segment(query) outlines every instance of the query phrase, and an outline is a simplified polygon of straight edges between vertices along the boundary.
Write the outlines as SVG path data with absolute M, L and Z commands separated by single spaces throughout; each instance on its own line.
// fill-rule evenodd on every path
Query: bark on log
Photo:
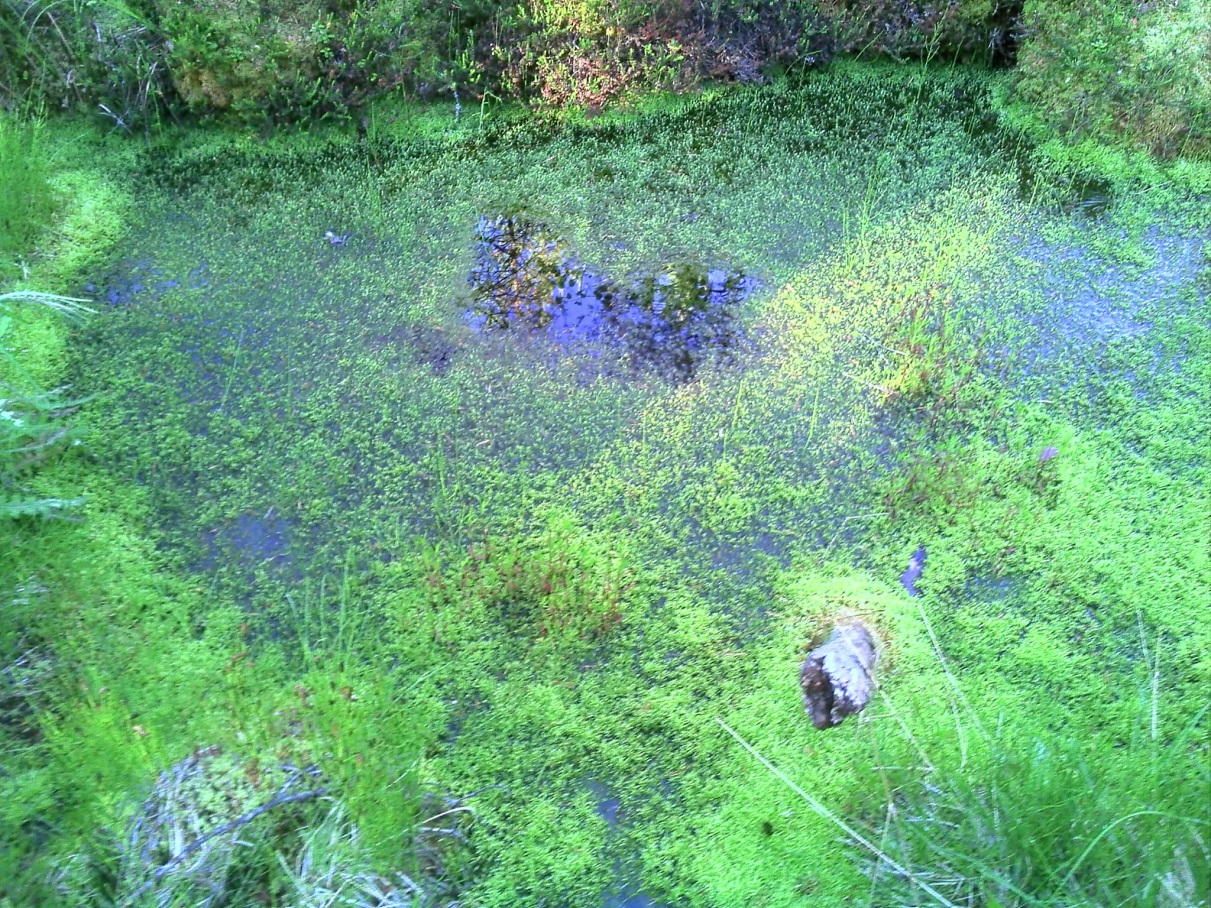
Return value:
M 805 710 L 816 728 L 823 729 L 839 724 L 845 717 L 859 712 L 867 705 L 874 689 L 873 668 L 878 653 L 873 635 L 860 622 L 836 626 L 825 643 L 810 653 L 802 666 L 800 680 Z

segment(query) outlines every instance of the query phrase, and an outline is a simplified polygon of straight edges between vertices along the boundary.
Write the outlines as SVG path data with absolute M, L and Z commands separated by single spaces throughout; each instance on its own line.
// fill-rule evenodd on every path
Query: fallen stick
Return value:
M 873 635 L 860 622 L 837 625 L 823 644 L 810 653 L 801 668 L 800 678 L 804 707 L 816 728 L 825 729 L 839 724 L 846 717 L 860 712 L 870 700 L 874 687 L 872 672 L 877 656 L 877 649 Z

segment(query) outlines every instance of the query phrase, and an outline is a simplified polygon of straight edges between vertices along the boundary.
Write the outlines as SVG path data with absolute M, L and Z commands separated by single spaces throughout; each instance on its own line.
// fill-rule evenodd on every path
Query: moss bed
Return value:
M 1208 719 L 1208 465 L 1210 177 L 1189 162 L 1159 169 L 1039 148 L 998 119 L 999 76 L 981 70 L 838 66 L 787 82 L 646 101 L 596 118 L 380 106 L 365 134 L 324 129 L 261 140 L 201 129 L 139 148 L 60 137 L 94 161 L 74 204 L 103 196 L 126 226 L 62 279 L 102 310 L 63 347 L 30 341 L 91 400 L 75 417 L 87 443 L 37 476 L 41 488 L 88 496 L 76 519 L 0 525 L 0 589 L 5 597 L 2 812 L 8 902 L 83 904 L 150 896 L 118 845 L 162 773 L 201 749 L 321 767 L 361 880 L 442 879 L 442 898 L 466 905 L 764 906 L 931 903 L 998 905 L 1108 904 L 1144 892 L 1145 905 L 1197 905 L 1208 899 Z M 564 346 L 523 328 L 482 332 L 468 315 L 479 219 L 519 213 L 542 223 L 588 267 L 619 280 L 695 266 L 754 277 L 736 320 L 751 344 L 686 381 L 621 367 L 590 345 Z M 879 697 L 860 718 L 815 731 L 800 706 L 797 668 L 809 646 L 841 615 L 863 615 L 885 640 Z M 223 871 L 228 903 L 304 904 L 301 842 L 322 819 L 293 813 Z M 415 830 L 439 798 L 469 814 L 450 853 L 422 859 Z M 731 737 L 722 722 L 909 874 L 874 859 Z M 929 553 L 913 599 L 897 580 L 919 547 Z M 202 883 L 174 872 L 157 884 L 186 902 Z

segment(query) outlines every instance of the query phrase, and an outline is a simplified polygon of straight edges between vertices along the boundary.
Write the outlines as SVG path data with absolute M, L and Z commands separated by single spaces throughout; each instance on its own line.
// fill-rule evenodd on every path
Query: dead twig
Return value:
M 152 878 L 143 884 L 122 903 L 124 908 L 128 908 L 150 889 L 156 885 L 209 842 L 243 827 L 274 808 L 317 798 L 328 794 L 330 787 L 324 786 L 308 791 L 289 794 L 289 790 L 306 774 L 315 775 L 310 769 L 296 771 L 269 801 L 197 838 L 153 872 Z

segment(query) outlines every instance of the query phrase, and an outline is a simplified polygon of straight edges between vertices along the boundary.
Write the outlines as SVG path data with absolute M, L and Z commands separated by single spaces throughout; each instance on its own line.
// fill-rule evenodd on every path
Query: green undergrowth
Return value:
M 1211 12 L 1203 1 L 1164 7 L 1141 7 L 1123 2 L 1054 4 L 1032 0 L 1024 4 L 1025 37 L 1017 57 L 1016 96 L 1030 105 L 1030 114 L 1072 140 L 1089 139 L 1147 150 L 1161 157 L 1185 156 L 1207 158 L 1211 108 L 1206 79 L 1211 60 L 1205 40 Z
M 90 164 L 88 146 L 96 146 L 95 139 L 76 140 L 70 126 L 49 127 L 37 122 L 22 122 L 5 115 L 0 121 L 0 173 L 5 185 L 0 201 L 0 345 L 0 499 L 0 518 L 63 511 L 79 499 L 70 489 L 34 496 L 27 485 L 30 476 L 79 440 L 67 417 L 79 407 L 84 396 L 63 385 L 70 325 L 78 326 L 92 311 L 89 299 L 61 295 L 75 290 L 85 270 L 107 257 L 122 234 L 126 196 L 113 179 Z
M 258 142 L 211 131 L 113 154 L 109 182 L 132 195 L 97 231 L 130 238 L 59 290 L 89 290 L 101 310 L 67 349 L 72 387 L 95 397 L 73 419 L 90 432 L 79 452 L 37 475 L 37 487 L 84 496 L 77 520 L 2 525 L 4 593 L 5 891 L 11 903 L 190 899 L 217 877 L 232 903 L 329 904 L 334 890 L 406 893 L 402 874 L 429 887 L 437 903 L 596 905 L 642 895 L 666 906 L 892 904 L 1099 905 L 1142 891 L 1147 905 L 1193 905 L 1206 898 L 1208 824 L 1188 808 L 1208 787 L 1206 556 L 1207 268 L 1196 169 L 1116 181 L 1110 203 L 1091 205 L 1078 168 L 1025 168 L 1049 154 L 996 124 L 994 80 L 978 72 L 846 68 L 766 87 L 649 103 L 625 115 L 528 121 L 508 111 L 387 113 L 362 138 L 327 130 Z M 748 346 L 684 383 L 519 332 L 478 333 L 466 317 L 477 220 L 521 211 L 595 272 L 622 281 L 691 266 L 741 271 L 760 282 L 737 315 Z M 206 866 L 145 888 L 154 867 L 121 851 L 178 770 L 204 765 L 206 783 L 173 795 L 213 826 L 270 797 L 289 768 L 315 767 L 315 797 L 249 822 Z M 878 696 L 860 717 L 819 732 L 802 715 L 797 666 L 837 620 L 865 620 L 882 642 Z M 916 600 L 896 581 L 919 546 L 928 552 Z M 826 809 L 823 814 L 749 753 L 729 728 Z M 47 266 L 96 254 L 70 238 Z M 185 842 L 204 833 L 202 822 L 174 826 Z M 856 843 L 834 820 L 862 835 L 882 857 Z
M 374 615 L 349 613 L 356 598 L 340 583 L 296 591 L 290 603 L 294 619 L 289 639 L 261 644 L 252 653 L 253 635 L 270 630 L 240 609 L 218 603 L 204 584 L 181 573 L 138 532 L 148 516 L 136 491 L 118 488 L 94 470 L 76 469 L 68 477 L 87 499 L 75 522 L 50 521 L 9 532 L 3 576 L 19 579 L 6 606 L 5 746 L 5 893 L 13 903 L 106 904 L 136 895 L 148 873 L 117 848 L 146 809 L 142 802 L 158 775 L 202 748 L 219 748 L 235 763 L 216 778 L 209 822 L 199 823 L 198 835 L 270 800 L 275 765 L 317 766 L 325 791 L 355 812 L 364 870 L 392 868 L 417 874 L 411 836 L 422 806 L 417 769 L 438 708 L 425 677 L 424 638 L 412 638 L 388 666 L 357 647 Z M 243 838 L 262 843 L 259 853 L 238 851 L 236 866 L 227 869 L 227 890 L 238 897 L 288 897 L 273 854 L 293 860 L 299 846 L 282 831 L 291 814 L 280 812 L 240 832 Z M 150 892 L 190 894 L 188 874 L 179 874 Z M 45 830 L 52 847 L 39 847 L 33 830 Z M 239 785 L 252 783 L 253 791 L 239 795 Z M 178 810 L 203 809 L 184 802 Z
M 47 164 L 40 127 L 35 124 L 20 122 L 6 114 L 0 120 L 0 172 L 6 177 L 0 199 L 0 277 L 8 278 L 21 273 L 20 257 L 32 248 L 52 216 L 54 201 L 47 172 Z

